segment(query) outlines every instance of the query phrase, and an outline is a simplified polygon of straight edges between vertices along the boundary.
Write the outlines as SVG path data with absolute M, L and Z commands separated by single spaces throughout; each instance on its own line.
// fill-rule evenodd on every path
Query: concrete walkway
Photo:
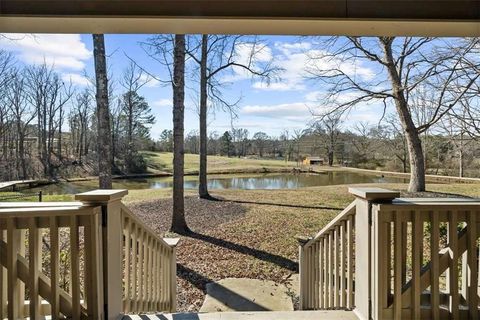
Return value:
M 286 286 L 271 281 L 243 278 L 229 278 L 207 284 L 207 294 L 204 302 L 199 312 L 218 312 L 241 311 L 294 311 L 291 297 L 287 294 L 288 290 Z

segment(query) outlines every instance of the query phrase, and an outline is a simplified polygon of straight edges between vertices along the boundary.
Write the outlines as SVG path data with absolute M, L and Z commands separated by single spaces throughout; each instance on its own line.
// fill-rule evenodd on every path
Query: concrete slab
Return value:
M 287 294 L 288 290 L 285 286 L 272 281 L 243 278 L 229 278 L 207 284 L 207 294 L 204 303 L 199 312 L 217 312 L 240 311 L 293 311 L 293 305 L 291 297 Z
M 300 281 L 299 274 L 292 274 L 286 278 L 285 284 L 288 290 L 294 294 L 294 295 L 299 296 L 300 292 Z
M 322 311 L 290 311 L 268 312 L 233 312 L 211 313 L 180 313 L 170 314 L 148 315 L 134 315 L 124 316 L 122 320 L 187 320 L 293 320 L 291 319 L 300 320 L 358 320 L 354 312 L 350 311 L 330 310 L 324 310 Z

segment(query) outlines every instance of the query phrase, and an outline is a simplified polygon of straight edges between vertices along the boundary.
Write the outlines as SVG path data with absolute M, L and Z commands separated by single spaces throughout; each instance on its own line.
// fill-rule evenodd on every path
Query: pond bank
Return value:
M 424 177 L 426 177 L 427 182 L 454 183 L 480 183 L 480 178 L 456 177 L 452 176 L 434 175 L 428 174 Z M 347 170 L 357 172 L 370 173 L 378 175 L 394 177 L 402 177 L 408 179 L 410 178 L 410 173 L 404 173 L 388 171 L 384 171 L 367 169 L 356 168 L 350 167 L 340 167 L 337 169 L 343 170 Z
M 299 168 L 291 167 L 254 167 L 250 168 L 237 168 L 214 170 L 208 170 L 208 175 L 218 175 L 241 174 L 256 174 L 279 173 L 294 173 L 298 172 L 303 173 L 320 173 L 319 171 L 311 170 L 307 170 Z M 153 173 L 140 173 L 136 174 L 114 175 L 112 177 L 113 180 L 126 179 L 156 178 L 165 177 L 172 177 L 174 173 L 166 172 L 157 172 Z M 86 176 L 88 177 L 65 178 L 59 180 L 59 182 L 76 182 L 89 181 L 98 179 L 98 176 Z M 198 170 L 185 171 L 184 176 L 194 176 L 199 174 Z

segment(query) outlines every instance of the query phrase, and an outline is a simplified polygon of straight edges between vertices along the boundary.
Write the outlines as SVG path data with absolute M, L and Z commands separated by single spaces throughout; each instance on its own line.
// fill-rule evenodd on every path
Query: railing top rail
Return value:
M 446 211 L 451 210 L 463 210 L 461 209 L 470 210 L 474 209 L 479 210 L 480 208 L 480 199 L 450 198 L 438 198 L 434 199 L 422 198 L 399 198 L 389 203 L 375 204 L 379 209 L 383 211 L 400 210 L 438 210 Z
M 323 228 L 311 239 L 304 244 L 305 249 L 306 248 L 313 244 L 320 238 L 323 236 L 339 223 L 347 218 L 351 215 L 354 215 L 355 213 L 356 202 L 354 201 L 348 205 L 345 209 L 334 218 Z
M 55 216 L 89 215 L 97 213 L 94 206 L 67 206 L 61 207 L 57 206 L 55 207 L 23 208 L 10 208 L 0 209 L 0 218 L 36 217 Z
M 158 236 L 156 232 L 148 226 L 142 221 L 134 214 L 133 214 L 129 208 L 122 203 L 121 210 L 132 220 L 139 226 L 143 229 L 162 244 L 167 247 L 171 248 L 175 247 L 178 243 L 179 242 L 179 238 L 170 238 L 172 239 L 165 238 L 165 239 Z
M 0 202 L 0 209 L 15 208 L 31 208 L 52 207 L 79 207 L 83 205 L 82 202 Z
M 475 204 L 480 205 L 480 199 L 468 198 L 397 198 L 392 201 L 392 204 L 397 205 L 407 205 L 411 204 L 420 205 L 442 205 L 449 204 L 447 205 L 454 204 Z

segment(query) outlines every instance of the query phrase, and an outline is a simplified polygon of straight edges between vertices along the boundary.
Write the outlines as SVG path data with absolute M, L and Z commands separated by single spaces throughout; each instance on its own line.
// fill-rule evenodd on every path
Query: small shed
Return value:
M 323 165 L 324 163 L 324 159 L 319 157 L 307 157 L 303 160 L 303 164 L 306 165 Z

